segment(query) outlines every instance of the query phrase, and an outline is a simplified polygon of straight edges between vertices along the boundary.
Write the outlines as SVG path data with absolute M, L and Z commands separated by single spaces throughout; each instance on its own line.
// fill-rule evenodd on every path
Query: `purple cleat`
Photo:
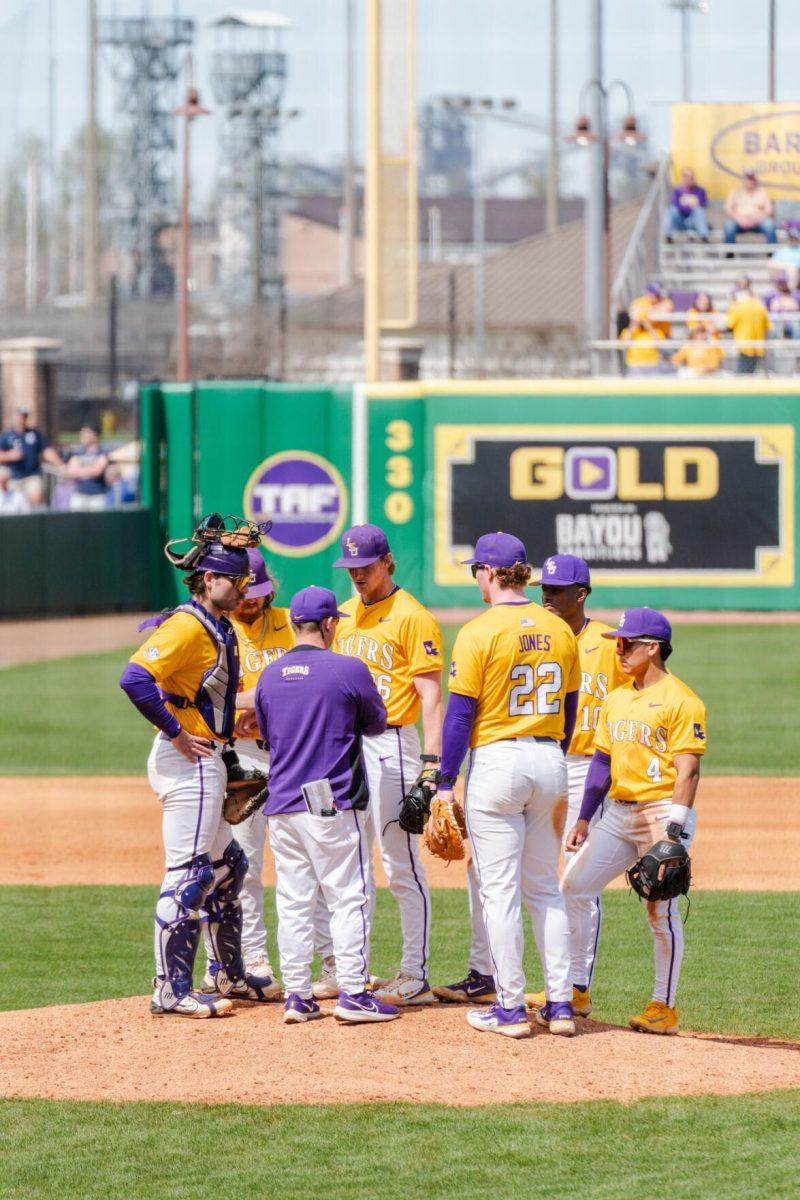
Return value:
M 573 1009 L 571 1002 L 554 1002 L 547 1002 L 542 1008 L 535 1011 L 535 1019 L 538 1024 L 548 1028 L 551 1033 L 562 1036 L 573 1036 L 576 1032 Z
M 494 980 L 491 975 L 485 975 L 471 969 L 466 978 L 453 984 L 434 987 L 433 992 L 436 997 L 442 1001 L 452 1003 L 466 1003 L 473 1002 L 489 1004 L 495 1002 L 497 998 Z
M 517 1039 L 531 1036 L 531 1030 L 527 1017 L 525 1005 L 519 1005 L 512 1008 L 504 1008 L 495 1002 L 487 1009 L 470 1009 L 467 1013 L 467 1021 L 474 1028 L 481 1031 L 492 1032 Z
M 286 996 L 284 1004 L 284 1023 L 302 1023 L 322 1017 L 322 1013 L 318 1004 L 311 998 L 305 999 L 295 993 L 291 993 Z
M 340 1021 L 347 1023 L 366 1023 L 383 1022 L 395 1019 L 401 1015 L 398 1007 L 379 1000 L 373 993 L 366 991 L 354 995 L 340 991 L 338 1002 L 334 1010 L 334 1017 Z

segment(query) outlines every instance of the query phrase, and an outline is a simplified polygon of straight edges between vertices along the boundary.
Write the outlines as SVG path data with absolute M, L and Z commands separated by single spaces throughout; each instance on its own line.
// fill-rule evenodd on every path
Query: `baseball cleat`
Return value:
M 629 1026 L 636 1031 L 661 1035 L 676 1035 L 679 1031 L 678 1013 L 677 1008 L 668 1006 L 662 1002 L 653 1000 L 649 1002 L 642 1013 L 629 1019 Z
M 531 1037 L 531 1030 L 524 1004 L 510 1008 L 504 1008 L 495 1002 L 487 1009 L 470 1009 L 467 1013 L 467 1021 L 470 1026 L 481 1031 L 492 1032 L 516 1039 Z
M 245 969 L 247 974 L 262 977 L 275 977 L 276 973 L 273 968 L 266 953 L 262 952 L 245 959 Z
M 378 1000 L 390 1005 L 409 1006 L 425 1005 L 435 1002 L 435 997 L 427 980 L 412 977 L 399 971 L 393 978 L 380 985 L 374 987 L 373 991 Z
M 395 1019 L 400 1016 L 399 1008 L 392 1004 L 383 1003 L 374 993 L 365 990 L 361 993 L 353 995 L 340 991 L 338 1002 L 334 1010 L 334 1017 L 341 1022 L 350 1023 L 370 1023 L 383 1022 Z
M 576 1032 L 571 1002 L 548 1002 L 540 1009 L 535 1010 L 535 1019 L 538 1024 L 549 1029 L 551 1034 L 562 1036 L 573 1036 Z
M 281 983 L 269 976 L 258 976 L 247 973 L 242 980 L 234 982 L 229 980 L 225 971 L 215 963 L 210 970 L 212 982 L 210 987 L 203 980 L 203 992 L 207 994 L 219 994 L 233 999 L 261 1003 L 282 999 L 283 992 Z
M 495 1002 L 497 998 L 494 980 L 491 975 L 485 975 L 471 969 L 466 978 L 453 984 L 433 987 L 433 994 L 441 1001 L 452 1003 L 465 1003 L 474 1002 L 488 1004 Z
M 290 993 L 286 998 L 284 1004 L 284 1023 L 290 1024 L 295 1023 L 304 1023 L 308 1021 L 321 1018 L 323 1014 L 313 998 L 305 999 L 294 993 Z
M 572 1006 L 574 1016 L 587 1017 L 592 1013 L 592 1004 L 590 990 L 587 986 L 583 991 L 573 985 Z M 525 999 L 527 1007 L 533 1009 L 542 1009 L 547 1002 L 546 991 L 533 993 L 525 993 Z
M 318 1000 L 327 999 L 334 999 L 338 997 L 339 991 L 335 970 L 335 957 L 326 957 L 323 961 L 319 979 L 312 984 L 312 991 L 314 998 Z
M 205 1019 L 233 1015 L 234 1004 L 226 998 L 215 998 L 191 991 L 175 1002 L 171 989 L 166 989 L 161 985 L 156 987 L 150 1003 L 150 1013 L 155 1016 L 172 1015 L 194 1019 Z M 169 1007 L 163 1007 L 166 1001 Z

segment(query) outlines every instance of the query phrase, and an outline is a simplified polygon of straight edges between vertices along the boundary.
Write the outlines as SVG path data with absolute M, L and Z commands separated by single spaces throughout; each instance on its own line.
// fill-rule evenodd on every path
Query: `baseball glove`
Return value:
M 253 768 L 243 768 L 234 750 L 226 750 L 222 755 L 227 771 L 227 782 L 223 808 L 223 818 L 231 825 L 239 824 L 247 819 L 263 806 L 267 798 L 267 776 L 260 770 Z
M 431 802 L 440 778 L 440 771 L 425 766 L 406 795 L 402 798 L 398 821 L 401 829 L 408 833 L 418 835 L 422 834 L 431 811 Z
M 463 811 L 460 804 L 455 799 L 447 800 L 435 795 L 431 803 L 430 816 L 424 831 L 425 843 L 431 853 L 447 862 L 462 860 L 465 856 L 464 840 L 466 833 Z
M 641 898 L 650 902 L 669 900 L 689 891 L 691 880 L 691 859 L 683 844 L 665 839 L 654 844 L 626 873 L 629 884 Z

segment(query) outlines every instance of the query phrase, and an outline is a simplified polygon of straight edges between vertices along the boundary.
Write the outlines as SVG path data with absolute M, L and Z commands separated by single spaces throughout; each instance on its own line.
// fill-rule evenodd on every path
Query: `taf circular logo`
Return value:
M 344 525 L 348 504 L 347 488 L 341 475 L 330 462 L 318 455 L 302 451 L 286 451 L 271 456 L 262 462 L 250 476 L 244 491 L 244 508 L 246 516 L 255 521 L 272 520 L 272 529 L 262 540 L 269 550 L 286 556 L 297 557 L 313 554 L 325 548 L 335 541 Z

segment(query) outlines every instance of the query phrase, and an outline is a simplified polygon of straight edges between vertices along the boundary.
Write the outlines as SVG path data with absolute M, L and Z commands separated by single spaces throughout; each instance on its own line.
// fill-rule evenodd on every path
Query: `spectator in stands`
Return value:
M 726 327 L 732 331 L 738 351 L 737 372 L 742 374 L 755 373 L 763 363 L 765 352 L 764 345 L 752 346 L 746 343 L 764 340 L 772 326 L 765 306 L 753 293 L 751 286 L 738 291 L 726 314 Z
M 646 376 L 661 373 L 661 354 L 658 343 L 665 340 L 663 332 L 645 319 L 643 320 L 633 320 L 621 333 L 620 340 L 630 344 L 625 354 L 626 374 L 633 376 Z
M 800 283 L 800 222 L 791 220 L 784 222 L 783 226 L 787 235 L 787 243 L 778 247 L 771 257 L 768 265 L 770 274 L 773 279 L 784 272 L 788 275 L 790 288 L 796 291 Z
M 725 353 L 713 334 L 701 323 L 690 330 L 688 342 L 672 355 L 672 362 L 679 368 L 678 372 L 679 376 L 695 378 L 708 376 L 716 373 L 722 365 Z
M 694 173 L 690 168 L 685 168 L 682 173 L 682 183 L 673 189 L 665 216 L 665 240 L 671 243 L 675 232 L 694 231 L 704 243 L 709 241 L 709 229 L 707 213 L 707 195 L 705 190 L 696 183 Z
M 732 190 L 725 203 L 725 212 L 724 235 L 726 243 L 734 244 L 738 233 L 761 232 L 768 243 L 776 243 L 776 228 L 773 204 L 765 188 L 759 184 L 756 173 L 752 168 L 747 168 L 743 174 L 743 183 Z
M 673 305 L 671 299 L 667 296 L 658 282 L 654 281 L 647 285 L 645 293 L 632 301 L 629 310 L 629 317 L 632 322 L 649 321 L 653 327 L 661 332 L 664 338 L 668 338 L 670 333 L 670 324 L 668 320 L 654 320 L 661 314 L 667 314 L 673 312 Z
M 100 511 L 105 509 L 108 490 L 105 479 L 108 462 L 108 456 L 101 447 L 97 431 L 89 425 L 85 425 L 79 432 L 80 449 L 71 455 L 64 470 L 64 477 L 74 482 L 74 489 L 70 497 L 70 511 Z
M 790 287 L 788 274 L 784 272 L 776 276 L 776 290 L 765 297 L 764 302 L 768 312 L 774 314 L 796 313 L 800 312 L 800 302 L 796 293 Z M 777 320 L 772 335 L 777 338 L 783 337 L 797 339 L 800 335 L 800 320 Z
M 10 486 L 12 474 L 11 466 L 5 465 L 0 465 L 0 516 L 26 514 L 31 511 L 30 505 L 23 491 Z
M 687 311 L 686 324 L 687 330 L 690 334 L 696 328 L 703 328 L 713 336 L 717 336 L 720 328 L 718 316 L 714 308 L 712 299 L 708 292 L 701 291 L 696 294 L 691 308 Z
M 10 428 L 0 434 L 0 464 L 9 465 L 11 472 L 10 489 L 22 491 L 31 507 L 40 507 L 44 501 L 44 493 L 41 462 L 45 462 L 59 469 L 63 468 L 63 461 L 55 450 L 50 446 L 41 430 L 30 424 L 30 411 L 25 407 L 18 407 L 14 413 Z

